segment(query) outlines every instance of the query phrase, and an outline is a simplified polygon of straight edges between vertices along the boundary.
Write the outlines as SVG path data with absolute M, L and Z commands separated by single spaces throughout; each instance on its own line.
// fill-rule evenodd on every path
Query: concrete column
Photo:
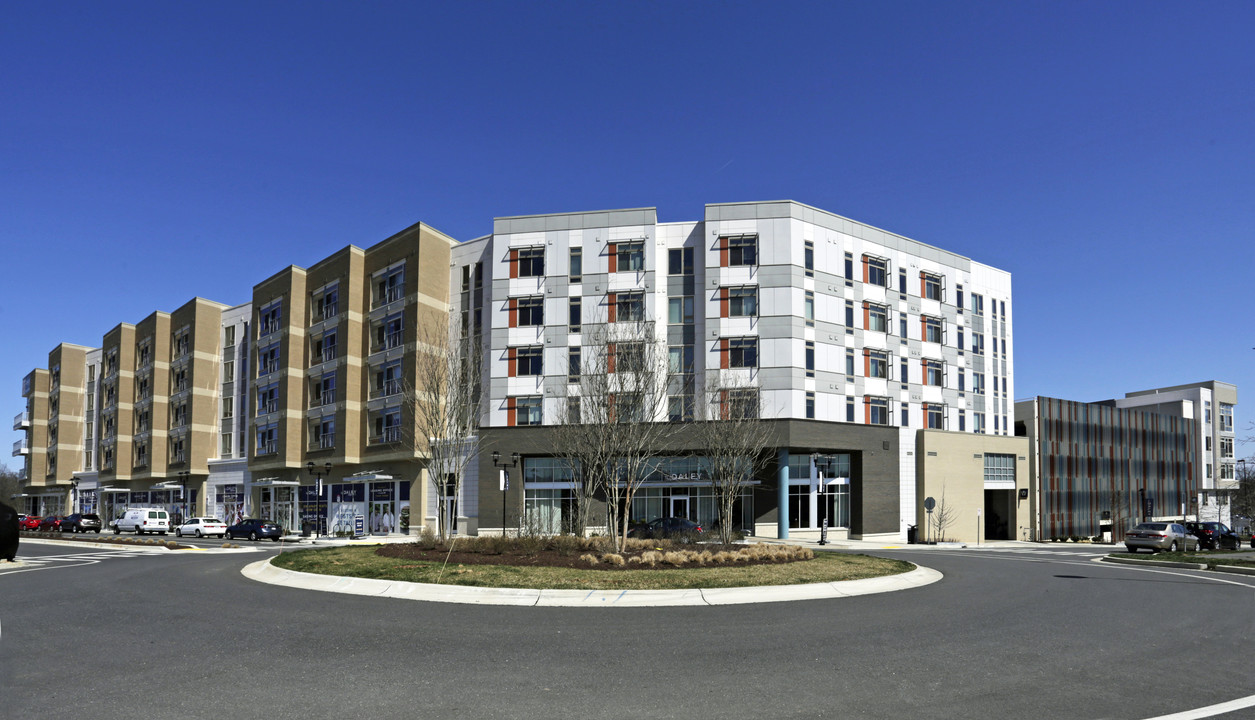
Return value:
M 789 497 L 789 478 L 788 455 L 787 449 L 779 449 L 778 454 L 778 536 L 782 540 L 789 537 L 788 519 Z

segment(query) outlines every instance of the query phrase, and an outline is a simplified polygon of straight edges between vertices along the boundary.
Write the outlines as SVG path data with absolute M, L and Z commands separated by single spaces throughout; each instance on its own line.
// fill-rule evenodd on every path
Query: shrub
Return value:
M 580 556 L 580 560 L 587 563 L 591 565 L 596 565 L 600 562 L 597 556 L 593 554 L 585 554 Z
M 622 567 L 627 563 L 621 554 L 613 553 L 603 556 L 602 560 L 609 564 L 619 567 Z

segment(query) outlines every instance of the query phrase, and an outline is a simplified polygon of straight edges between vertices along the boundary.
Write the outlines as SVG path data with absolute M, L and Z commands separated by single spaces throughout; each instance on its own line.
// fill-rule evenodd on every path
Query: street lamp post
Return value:
M 509 486 L 509 470 L 517 466 L 521 455 L 517 452 L 514 452 L 510 455 L 512 462 L 507 465 L 499 462 L 502 454 L 498 451 L 494 450 L 491 455 L 493 461 L 494 467 L 501 468 L 501 473 L 500 487 L 502 494 L 502 536 L 504 537 L 506 533 L 506 511 L 507 493 Z
M 315 500 L 313 504 L 315 508 L 314 518 L 315 532 L 315 539 L 320 539 L 322 519 L 319 515 L 317 509 L 322 501 L 322 478 L 329 475 L 333 465 L 328 461 L 320 468 L 312 461 L 306 463 L 306 468 L 310 475 L 315 478 Z
M 818 460 L 822 457 L 826 458 L 830 456 L 822 456 L 818 453 L 811 453 L 812 465 L 816 467 L 819 481 L 819 499 L 822 511 L 821 533 L 821 537 L 817 544 L 824 545 L 828 544 L 827 536 L 828 526 L 828 519 L 826 497 L 826 488 L 824 480 L 823 472 L 818 470 Z
M 182 521 L 186 522 L 188 509 L 187 504 L 187 495 L 188 497 L 187 486 L 190 475 L 190 471 L 184 470 L 177 473 L 181 485 L 182 516 Z

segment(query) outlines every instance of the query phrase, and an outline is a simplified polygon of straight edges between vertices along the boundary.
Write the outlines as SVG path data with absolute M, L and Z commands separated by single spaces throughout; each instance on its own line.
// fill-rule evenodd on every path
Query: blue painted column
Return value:
M 788 449 L 779 449 L 778 455 L 778 537 L 786 540 L 789 536 L 788 516 L 789 502 L 789 476 Z

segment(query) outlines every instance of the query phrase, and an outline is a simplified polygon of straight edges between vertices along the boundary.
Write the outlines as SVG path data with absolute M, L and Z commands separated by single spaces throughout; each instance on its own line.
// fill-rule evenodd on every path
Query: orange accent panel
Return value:
M 870 330 L 870 317 L 869 304 L 866 300 L 863 303 L 863 318 L 864 322 L 863 327 L 866 330 Z
M 720 318 L 729 318 L 729 288 L 720 288 Z
M 920 297 L 926 297 L 926 274 L 922 270 L 920 273 Z
M 516 426 L 516 402 L 514 398 L 507 398 L 507 426 Z
M 606 360 L 607 364 L 607 373 L 614 373 L 615 371 L 616 356 L 617 344 L 613 343 L 607 343 L 607 356 Z
M 720 339 L 720 365 L 721 369 L 725 369 L 729 368 L 729 339 Z
M 868 401 L 868 396 L 864 396 L 865 422 L 865 424 L 871 425 L 871 419 L 870 404 Z
M 509 250 L 509 278 L 518 278 L 518 255 L 519 251 L 516 249 Z
M 517 327 L 517 299 L 510 299 L 508 302 L 508 327 Z
M 863 272 L 863 282 L 867 283 L 869 279 L 869 272 L 868 257 L 865 255 L 861 257 Z
M 608 243 L 608 263 L 609 273 L 617 272 L 617 243 Z
M 617 293 L 607 293 L 608 305 L 608 323 L 616 323 L 616 317 Z
M 515 377 L 517 370 L 517 348 L 508 348 L 508 377 Z
M 864 377 L 871 377 L 870 372 L 870 350 L 865 348 L 864 351 Z

